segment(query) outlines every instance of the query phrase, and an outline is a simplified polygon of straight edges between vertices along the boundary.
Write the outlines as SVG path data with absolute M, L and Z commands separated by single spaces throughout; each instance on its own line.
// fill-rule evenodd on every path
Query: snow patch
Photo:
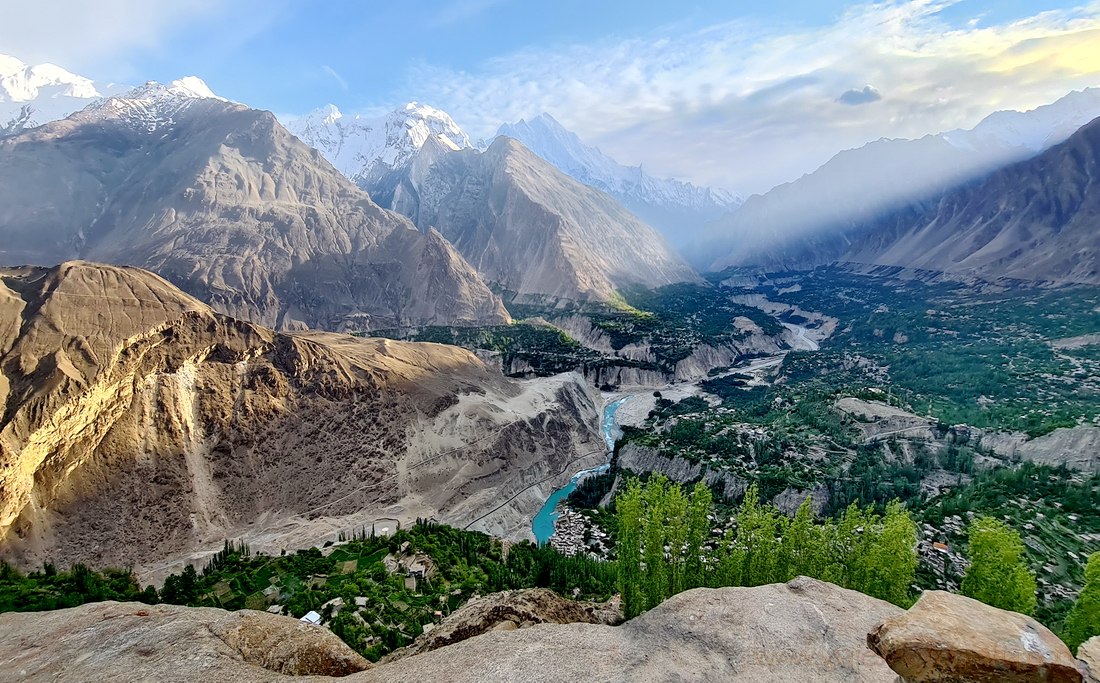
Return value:
M 455 151 L 472 147 L 468 137 L 449 115 L 438 109 L 414 101 L 382 117 L 344 116 L 337 107 L 331 104 L 316 110 L 303 117 L 286 122 L 286 127 L 304 142 L 318 150 L 344 175 L 360 184 L 389 170 L 402 167 L 411 160 L 429 139 L 433 138 L 445 148 Z

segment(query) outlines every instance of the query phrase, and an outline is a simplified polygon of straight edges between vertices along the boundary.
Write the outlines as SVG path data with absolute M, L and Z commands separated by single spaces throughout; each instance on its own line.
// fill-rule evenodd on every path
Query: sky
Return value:
M 621 162 L 644 167 L 649 172 L 750 194 L 811 171 L 837 152 L 883 137 L 914 137 L 973 125 L 997 109 L 1029 109 L 1053 101 L 1072 90 L 1100 85 L 1100 0 L 901 0 L 869 2 L 711 0 L 674 2 L 602 0 L 438 0 L 397 2 L 320 0 L 40 0 L 6 7 L 0 29 L 0 51 L 32 64 L 51 62 L 102 83 L 138 83 L 198 74 L 218 94 L 289 118 L 331 102 L 347 113 L 380 114 L 413 99 L 446 110 L 474 139 L 489 136 L 502 124 L 546 112 Z

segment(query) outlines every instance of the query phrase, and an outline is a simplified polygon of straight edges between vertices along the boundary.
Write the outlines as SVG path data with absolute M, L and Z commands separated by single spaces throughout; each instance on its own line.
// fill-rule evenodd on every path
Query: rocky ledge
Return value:
M 597 603 L 568 600 L 548 589 L 525 589 L 495 593 L 472 600 L 441 623 L 419 637 L 413 644 L 386 657 L 384 661 L 391 661 L 445 647 L 490 631 L 510 631 L 547 623 L 563 624 L 578 623 L 614 625 L 624 621 L 620 600 L 616 599 L 606 603 Z
M 545 591 L 516 591 L 487 596 L 455 613 L 411 647 L 373 668 L 325 629 L 264 613 L 126 603 L 101 603 L 50 612 L 0 615 L 0 677 L 5 681 L 245 681 L 331 681 L 335 675 L 350 683 L 392 683 L 423 680 L 435 683 L 522 682 L 527 683 L 665 681 L 732 681 L 738 683 L 889 683 L 948 682 L 961 683 L 1090 681 L 1100 665 L 1100 638 L 1081 645 L 1078 662 L 1051 633 L 1028 617 L 992 608 L 962 597 L 931 590 L 908 612 L 868 596 L 802 576 L 790 582 L 750 588 L 698 589 L 679 594 L 646 614 L 617 626 L 608 625 L 618 617 L 614 605 L 573 603 Z
M 251 610 L 229 612 L 219 609 L 133 603 L 102 602 L 48 612 L 2 614 L 0 620 L 0 677 L 6 681 L 96 681 L 101 683 L 129 681 L 156 681 L 162 683 L 223 680 L 245 683 L 278 680 L 316 680 L 302 676 L 344 676 L 370 668 L 371 664 L 329 631 L 289 618 Z
M 494 629 L 446 646 L 352 673 L 367 664 L 324 628 L 304 626 L 292 618 L 256 613 L 230 613 L 216 609 L 101 602 L 53 612 L 0 614 L 0 667 L 7 681 L 156 681 L 160 683 L 207 680 L 260 681 L 316 681 L 332 679 L 300 675 L 346 676 L 341 680 L 357 683 L 416 681 L 439 683 L 514 681 L 528 683 L 571 681 L 792 681 L 892 683 L 895 674 L 865 646 L 866 632 L 900 610 L 887 603 L 813 579 L 799 578 L 789 583 L 749 588 L 699 589 L 680 594 L 642 616 L 617 627 L 598 623 L 542 623 L 512 630 Z M 578 617 L 597 622 L 609 613 L 581 603 L 575 615 L 558 600 L 525 591 L 520 599 L 492 597 L 486 603 L 470 605 L 452 624 L 513 625 Z M 248 637 L 224 635 L 243 629 Z M 246 628 L 233 626 L 253 617 Z M 335 662 L 332 669 L 316 662 Z M 284 655 L 298 649 L 298 657 Z M 445 630 L 437 637 L 447 642 Z

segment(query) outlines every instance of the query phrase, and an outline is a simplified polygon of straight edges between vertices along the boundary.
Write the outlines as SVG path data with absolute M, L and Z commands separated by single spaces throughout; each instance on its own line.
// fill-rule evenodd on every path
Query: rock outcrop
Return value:
M 377 666 L 340 679 L 349 683 L 396 683 L 406 681 L 449 683 L 521 682 L 526 683 L 657 681 L 701 682 L 727 680 L 742 683 L 894 683 L 896 677 L 881 659 L 865 647 L 866 633 L 875 625 L 901 612 L 893 605 L 816 580 L 800 578 L 788 583 L 750 588 L 698 589 L 675 596 L 647 613 L 618 627 L 595 624 L 544 624 L 508 631 L 491 631 L 442 648 Z M 115 619 L 96 617 L 97 604 L 46 613 L 0 615 L 0 660 L 16 681 L 111 681 L 154 680 L 163 683 L 200 680 L 322 681 L 328 678 L 290 678 L 245 662 L 241 654 L 205 626 L 227 614 L 218 610 L 125 604 L 109 608 L 123 612 Z M 147 617 L 131 616 L 136 611 L 147 611 Z
M 907 613 L 888 619 L 869 633 L 867 639 L 869 647 L 884 658 L 905 683 L 935 683 L 951 681 L 961 683 L 1079 683 L 1083 678 L 1076 661 L 1066 646 L 1054 634 L 1030 617 L 994 608 L 967 597 L 940 591 L 926 591 Z
M 593 466 L 605 456 L 595 402 L 578 374 L 525 382 L 509 381 L 459 347 L 395 342 L 328 333 L 280 333 L 222 315 L 147 271 L 72 262 L 48 269 L 0 270 L 0 555 L 26 568 L 50 559 L 62 565 L 134 566 L 146 581 L 156 577 L 168 559 L 216 551 L 226 538 L 239 538 L 264 551 L 310 546 L 385 519 L 410 523 L 418 517 L 490 529 L 503 536 L 528 534 L 530 517 L 517 521 L 502 504 L 540 481 L 552 486 L 569 477 L 569 466 Z
M 545 623 L 562 624 L 578 623 L 615 625 L 623 621 L 622 607 L 617 600 L 606 603 L 591 603 L 568 600 L 547 589 L 525 589 L 491 594 L 472 600 L 432 629 L 421 636 L 411 645 L 388 656 L 384 661 L 392 661 L 448 646 L 490 631 L 509 631 Z
M 275 329 L 369 330 L 421 324 L 501 324 L 509 319 L 502 303 L 447 241 L 436 232 L 417 230 L 406 218 L 381 208 L 314 151 L 284 129 L 272 114 L 175 87 L 152 83 L 124 95 L 102 101 L 70 116 L 0 141 L 0 265 L 51 265 L 75 258 L 148 268 L 221 312 Z
M 295 619 L 248 610 L 230 613 L 221 609 L 105 602 L 45 613 L 12 613 L 0 615 L 2 678 L 13 683 L 25 681 L 157 681 L 163 683 L 204 681 L 234 681 L 244 683 L 278 680 L 318 680 L 304 676 L 340 677 L 371 668 L 371 664 L 327 629 L 303 623 Z
M 680 456 L 670 458 L 655 449 L 628 442 L 618 452 L 618 464 L 621 469 L 637 473 L 653 472 L 662 474 L 672 481 L 686 483 L 702 480 L 711 486 L 721 485 L 724 495 L 734 497 L 743 493 L 748 486 L 748 481 L 732 472 L 707 468 L 704 464 L 690 461 Z M 799 504 L 807 497 L 803 494 Z
M 1090 639 L 1078 647 L 1077 656 L 1082 666 L 1085 679 L 1088 683 L 1100 682 L 1100 635 Z
M 354 676 L 354 681 L 366 683 L 430 679 L 443 683 L 470 683 L 487 681 L 547 683 L 565 681 L 611 682 L 628 681 L 709 681 L 730 680 L 745 683 L 806 682 L 893 683 L 895 676 L 865 645 L 865 632 L 879 619 L 899 613 L 897 606 L 811 579 L 799 578 L 789 583 L 749 588 L 699 589 L 680 594 L 643 615 L 617 627 L 583 624 L 547 624 L 507 632 L 495 631 L 437 650 L 394 662 Z
M 1019 432 L 990 432 L 974 429 L 982 446 L 993 451 L 998 455 L 1013 460 L 1023 460 L 1054 467 L 1064 465 L 1071 469 L 1087 472 L 1100 472 L 1100 428 L 1086 424 L 1068 428 L 1059 428 L 1048 434 L 1034 438 Z

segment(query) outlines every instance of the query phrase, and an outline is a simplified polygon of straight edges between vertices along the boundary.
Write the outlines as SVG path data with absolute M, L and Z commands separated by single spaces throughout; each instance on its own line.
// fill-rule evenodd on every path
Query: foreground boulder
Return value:
M 1077 654 L 1085 674 L 1085 679 L 1091 683 L 1100 683 L 1100 636 L 1096 636 L 1087 641 L 1079 646 Z
M 623 613 L 618 600 L 606 603 L 581 602 L 567 599 L 548 589 L 526 589 L 494 593 L 471 601 L 430 631 L 423 634 L 410 646 L 389 655 L 385 661 L 390 661 L 441 648 L 493 630 L 513 630 L 546 623 L 564 624 L 580 623 L 614 625 L 623 621 Z
M 884 661 L 865 648 L 866 631 L 902 610 L 885 602 L 812 579 L 798 578 L 791 582 L 751 588 L 697 589 L 674 597 L 644 615 L 619 626 L 545 623 L 514 630 L 493 630 L 458 643 L 351 674 L 341 680 L 357 683 L 396 683 L 403 680 L 442 683 L 522 682 L 526 683 L 650 681 L 768 683 L 894 683 L 896 677 Z M 216 609 L 105 603 L 52 612 L 0 615 L 0 679 L 18 681 L 246 681 L 320 681 L 324 678 L 293 678 L 277 672 L 261 651 L 277 641 L 240 634 L 229 638 L 225 622 L 244 617 Z M 319 640 L 290 640 L 303 645 L 331 642 L 328 631 L 315 627 L 304 632 Z M 348 650 L 336 642 L 331 651 L 334 659 L 348 658 Z
M 133 603 L 102 602 L 60 611 L 0 614 L 0 659 L 4 681 L 121 681 L 154 680 L 160 683 L 206 680 L 252 682 L 276 680 L 286 676 L 343 676 L 369 668 L 371 664 L 328 630 L 285 617 L 249 610 L 230 613 L 219 609 Z
M 939 591 L 926 591 L 908 612 L 888 619 L 869 633 L 867 639 L 869 647 L 884 658 L 905 683 L 945 682 L 960 683 L 1012 683 L 1017 682 L 1080 683 L 1082 675 L 1069 649 L 1051 632 L 1032 618 L 992 607 L 967 597 Z
M 865 645 L 865 632 L 882 619 L 902 613 L 898 607 L 859 593 L 801 576 L 789 583 L 746 588 L 698 589 L 679 594 L 647 613 L 617 627 L 589 624 L 544 624 L 512 631 L 492 631 L 444 648 L 392 662 L 353 676 L 356 683 L 392 683 L 398 681 L 432 681 L 436 683 L 472 683 L 486 681 L 537 683 L 580 681 L 587 683 L 629 681 L 709 681 L 819 683 L 893 683 L 897 677 Z

